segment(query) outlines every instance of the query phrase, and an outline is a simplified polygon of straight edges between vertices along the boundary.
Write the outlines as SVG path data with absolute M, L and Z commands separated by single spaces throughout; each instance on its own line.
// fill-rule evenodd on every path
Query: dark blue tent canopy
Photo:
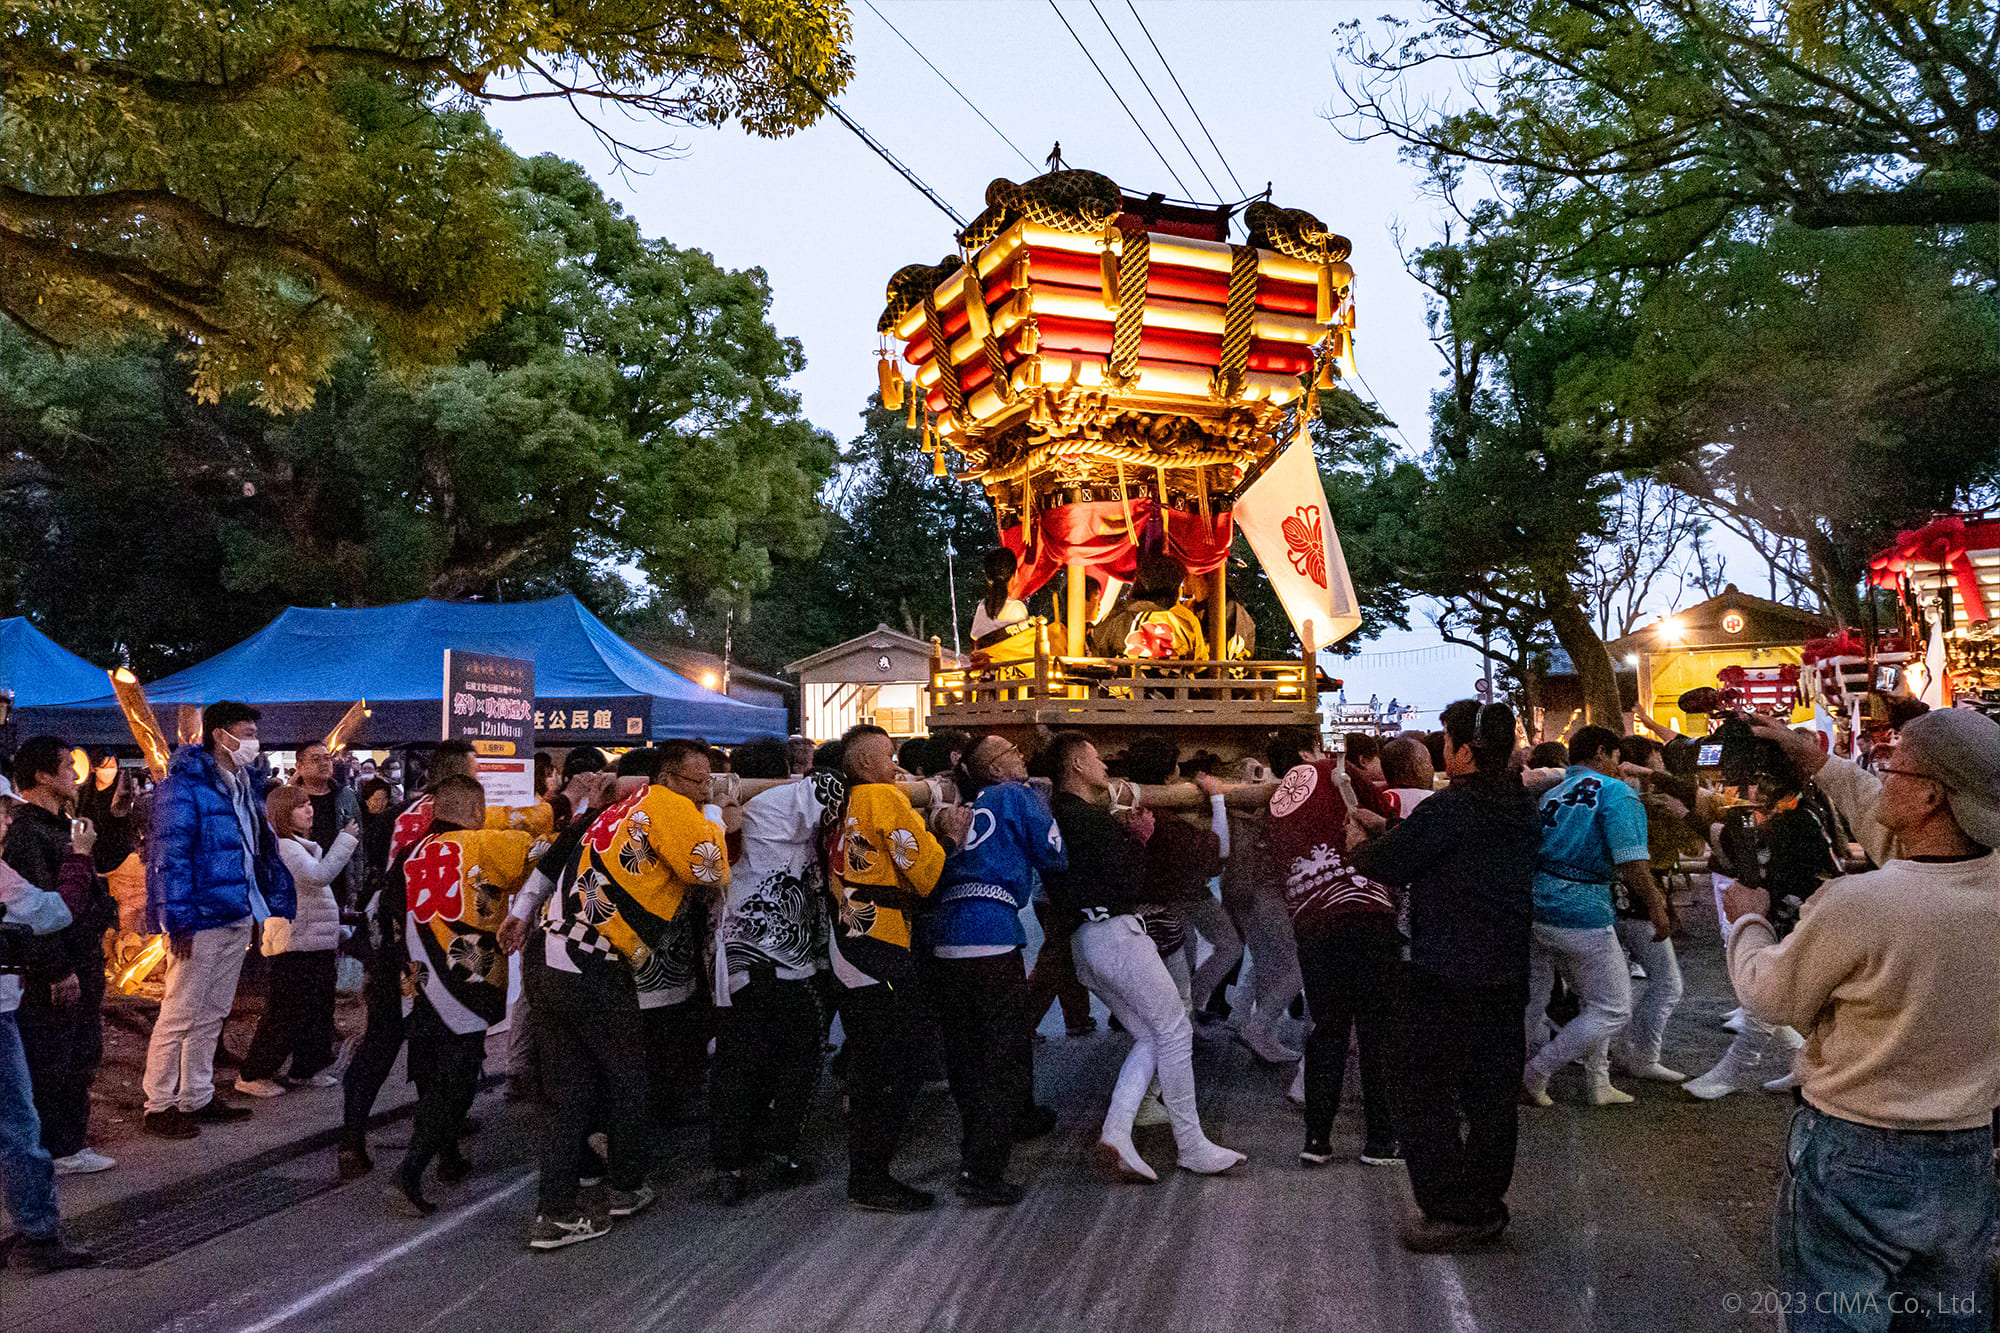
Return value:
M 172 733 L 176 708 L 235 698 L 263 711 L 260 729 L 267 747 L 283 747 L 326 736 L 353 702 L 365 699 L 371 712 L 351 742 L 362 748 L 439 740 L 444 650 L 448 649 L 533 660 L 538 708 L 546 706 L 537 739 L 544 744 L 611 743 L 627 745 L 671 737 L 697 737 L 725 745 L 787 732 L 785 710 L 745 704 L 696 685 L 625 643 L 571 595 L 546 600 L 503 604 L 421 601 L 386 607 L 346 610 L 288 608 L 261 632 L 212 658 L 148 685 L 146 692 L 163 727 Z M 106 695 L 87 700 L 90 707 L 116 703 Z

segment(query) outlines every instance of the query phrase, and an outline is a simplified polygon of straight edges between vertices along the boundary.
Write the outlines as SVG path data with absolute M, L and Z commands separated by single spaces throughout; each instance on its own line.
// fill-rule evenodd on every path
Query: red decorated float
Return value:
M 1912 643 L 1928 645 L 1911 667 L 1913 690 L 1934 704 L 1949 704 L 1959 695 L 2000 703 L 2000 517 L 1980 515 L 1943 515 L 1919 528 L 1899 534 L 1894 544 L 1873 558 L 1869 570 L 1870 583 L 1897 593 L 1903 625 Z

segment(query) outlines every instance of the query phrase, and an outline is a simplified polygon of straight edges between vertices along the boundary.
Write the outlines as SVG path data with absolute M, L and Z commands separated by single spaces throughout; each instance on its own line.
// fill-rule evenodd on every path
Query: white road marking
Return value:
M 1448 1308 L 1451 1333 L 1479 1333 L 1480 1326 L 1472 1311 L 1456 1262 L 1446 1258 L 1430 1269 L 1436 1275 Z
M 510 1184 L 465 1207 L 453 1210 L 449 1215 L 415 1235 L 366 1261 L 355 1265 L 286 1306 L 256 1323 L 243 1327 L 237 1333 L 266 1333 L 299 1316 L 356 1282 L 369 1276 L 385 1266 L 458 1228 L 462 1224 L 520 1193 L 536 1180 L 534 1172 L 527 1172 Z

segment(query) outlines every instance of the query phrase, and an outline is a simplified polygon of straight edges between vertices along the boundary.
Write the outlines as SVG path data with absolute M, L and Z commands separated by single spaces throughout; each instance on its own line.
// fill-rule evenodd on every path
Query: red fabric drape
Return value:
M 1136 567 L 1139 541 L 1126 528 L 1125 506 L 1115 500 L 1074 503 L 1039 512 L 1035 548 L 1030 555 L 1017 523 L 1003 530 L 1002 541 L 1020 560 L 1009 594 L 1025 600 L 1074 559 L 1083 562 L 1088 573 L 1102 581 L 1106 576 L 1129 582 Z M 1217 512 L 1206 522 L 1197 514 L 1161 508 L 1152 497 L 1134 497 L 1129 501 L 1132 521 L 1143 535 L 1158 514 L 1164 518 L 1164 549 L 1182 563 L 1190 574 L 1207 574 L 1221 567 L 1227 558 L 1234 526 L 1229 511 Z

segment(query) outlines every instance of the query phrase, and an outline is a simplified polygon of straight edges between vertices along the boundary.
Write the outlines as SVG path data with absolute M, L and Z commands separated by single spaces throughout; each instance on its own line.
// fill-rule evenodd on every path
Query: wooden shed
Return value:
M 784 670 L 801 681 L 802 733 L 814 741 L 835 739 L 851 726 L 865 722 L 880 726 L 897 738 L 927 734 L 932 644 L 880 624 L 872 631 L 788 665 Z M 943 659 L 948 666 L 960 666 L 961 660 L 946 649 Z

